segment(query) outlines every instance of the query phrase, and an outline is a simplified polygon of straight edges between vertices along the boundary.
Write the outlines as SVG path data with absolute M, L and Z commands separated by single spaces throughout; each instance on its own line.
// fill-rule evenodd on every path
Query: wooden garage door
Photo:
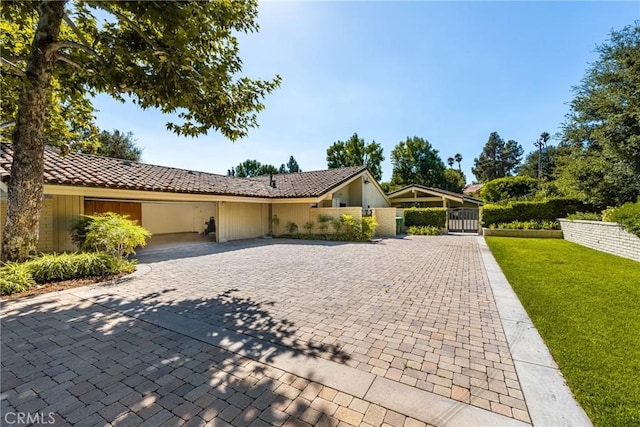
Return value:
M 84 209 L 85 215 L 92 215 L 109 212 L 113 212 L 122 215 L 128 215 L 130 220 L 137 221 L 137 225 L 142 225 L 142 212 L 141 203 L 131 202 L 110 201 L 92 200 L 85 200 L 84 205 Z

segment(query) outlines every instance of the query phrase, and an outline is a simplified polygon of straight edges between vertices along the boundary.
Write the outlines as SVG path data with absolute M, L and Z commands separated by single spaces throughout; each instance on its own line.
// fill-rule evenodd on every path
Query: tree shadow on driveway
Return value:
M 269 304 L 235 296 L 232 288 L 212 298 L 167 302 L 158 301 L 159 292 L 130 299 L 104 293 L 104 288 L 94 296 L 84 295 L 82 299 L 65 294 L 9 302 L 2 306 L 2 381 L 1 398 L 2 412 L 53 414 L 57 423 L 84 424 L 89 425 L 111 423 L 160 425 L 166 423 L 205 423 L 215 418 L 236 425 L 247 425 L 258 418 L 267 424 L 280 424 L 287 420 L 312 424 L 337 421 L 332 418 L 337 406 L 317 397 L 324 386 L 313 382 L 313 372 L 301 378 L 270 366 L 268 362 L 285 351 L 293 357 L 325 357 L 328 352 L 338 361 L 350 358 L 337 348 L 301 342 L 294 337 L 295 326 L 292 322 L 275 320 L 268 310 Z

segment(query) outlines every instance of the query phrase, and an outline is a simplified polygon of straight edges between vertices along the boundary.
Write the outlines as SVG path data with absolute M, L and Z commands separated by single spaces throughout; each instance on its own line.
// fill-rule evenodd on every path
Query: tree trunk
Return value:
M 39 224 L 43 195 L 44 145 L 44 124 L 49 98 L 50 80 L 55 61 L 55 44 L 58 38 L 66 1 L 53 1 L 43 0 L 39 8 L 39 19 L 26 69 L 17 115 L 12 147 L 14 152 L 8 191 L 8 206 L 7 217 L 2 245 L 2 258 L 12 261 L 23 261 L 36 252 L 39 235 Z

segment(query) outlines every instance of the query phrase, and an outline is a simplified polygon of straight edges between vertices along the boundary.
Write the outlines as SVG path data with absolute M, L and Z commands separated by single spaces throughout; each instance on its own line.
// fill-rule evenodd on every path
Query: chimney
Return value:
M 276 188 L 276 182 L 273 176 L 273 173 L 271 173 L 270 176 L 270 184 L 269 182 L 270 187 L 275 188 Z

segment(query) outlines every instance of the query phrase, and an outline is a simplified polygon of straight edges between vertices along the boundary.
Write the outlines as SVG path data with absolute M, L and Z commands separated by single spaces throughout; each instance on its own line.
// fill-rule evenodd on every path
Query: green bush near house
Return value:
M 407 227 L 416 226 L 420 227 L 429 226 L 439 228 L 446 228 L 447 212 L 447 208 L 410 208 L 404 210 L 404 223 Z
M 627 231 L 640 237 L 640 199 L 634 203 L 629 202 L 617 208 L 606 209 L 603 213 L 603 221 L 620 223 Z
M 359 237 L 359 241 L 367 241 L 374 237 L 375 231 L 379 224 L 374 216 L 368 217 L 363 217 L 361 221 L 361 229 Z
M 596 208 L 577 199 L 555 198 L 542 201 L 529 201 L 513 202 L 506 205 L 493 205 L 489 204 L 482 207 L 482 222 L 484 227 L 496 226 L 501 223 L 508 223 L 516 221 L 554 221 L 558 218 L 564 218 L 569 214 L 577 212 L 595 212 Z
M 85 216 L 80 218 L 71 228 L 71 234 L 73 241 L 77 243 L 83 251 L 94 252 L 105 252 L 117 257 L 121 258 L 131 254 L 135 254 L 135 247 L 146 246 L 146 239 L 152 235 L 147 230 L 128 219 L 128 216 L 123 216 L 112 212 L 107 213 L 94 216 Z
M 107 253 L 99 252 L 97 253 L 79 253 L 45 254 L 22 263 L 6 263 L 0 267 L 0 295 L 7 295 L 25 291 L 39 284 L 90 277 L 107 277 L 122 273 L 132 273 L 135 269 L 135 263 Z
M 440 228 L 431 226 L 410 226 L 407 231 L 409 235 L 430 235 L 432 236 L 437 235 L 441 235 L 442 233 Z
M 529 176 L 509 176 L 492 180 L 484 184 L 480 192 L 481 198 L 485 201 L 494 203 L 506 200 L 520 199 L 533 196 L 537 190 L 538 184 L 537 180 Z

